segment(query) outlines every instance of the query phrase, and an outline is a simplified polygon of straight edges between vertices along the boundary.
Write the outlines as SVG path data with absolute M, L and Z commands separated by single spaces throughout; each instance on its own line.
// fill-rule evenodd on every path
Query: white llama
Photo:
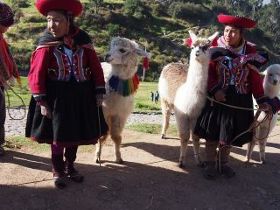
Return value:
M 161 95 L 161 99 L 163 118 L 163 123 L 162 136 L 164 139 L 171 111 L 174 107 L 174 109 L 181 145 L 180 149 L 179 166 L 183 168 L 183 162 L 185 158 L 187 146 L 191 133 L 198 117 L 205 103 L 206 99 L 207 90 L 208 68 L 210 57 L 208 50 L 212 42 L 218 34 L 217 32 L 208 38 L 199 38 L 191 31 L 189 31 L 192 42 L 192 50 L 190 54 L 190 62 L 188 68 L 183 64 L 176 63 L 165 67 L 161 74 L 159 82 L 159 91 Z M 201 162 L 199 156 L 199 139 L 193 136 L 194 146 L 194 151 L 196 156 L 196 160 L 199 165 Z
M 277 113 L 273 115 L 271 119 L 268 118 L 264 120 L 264 119 L 266 115 L 263 111 L 260 115 L 257 120 L 257 121 L 262 123 L 256 128 L 254 137 L 252 141 L 248 145 L 245 162 L 250 162 L 251 157 L 255 144 L 258 143 L 259 145 L 259 149 L 260 161 L 261 163 L 265 163 L 265 148 L 267 141 L 268 136 L 275 126 L 277 121 Z M 270 97 L 268 98 L 272 99 L 279 96 L 280 90 L 280 64 L 273 64 L 268 67 L 265 71 L 265 75 L 263 83 L 264 91 L 265 96 Z
M 102 143 L 107 139 L 108 135 L 110 134 L 115 146 L 115 160 L 118 164 L 123 162 L 121 155 L 120 148 L 122 137 L 122 132 L 128 117 L 132 113 L 134 102 L 134 95 L 138 87 L 139 81 L 136 73 L 139 61 L 139 56 L 149 56 L 147 52 L 140 48 L 137 43 L 126 38 L 115 37 L 111 40 L 110 49 L 106 56 L 106 62 L 102 63 L 106 85 L 106 95 L 102 105 L 104 116 L 109 128 L 109 134 L 102 137 L 100 138 L 96 148 L 96 162 L 100 162 Z

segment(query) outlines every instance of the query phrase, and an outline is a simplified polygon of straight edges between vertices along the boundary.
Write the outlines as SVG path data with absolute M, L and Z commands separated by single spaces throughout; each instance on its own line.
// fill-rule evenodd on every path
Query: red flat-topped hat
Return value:
M 254 28 L 256 25 L 256 21 L 253 20 L 245 17 L 235 16 L 227 15 L 223 14 L 219 14 L 217 17 L 219 22 L 226 25 L 231 25 L 235 26 L 239 28 Z
M 79 16 L 81 13 L 83 9 L 81 2 L 78 0 L 37 0 L 35 4 L 35 5 L 38 10 L 42 15 L 47 16 L 47 13 L 52 10 L 63 10 L 67 11 L 73 15 L 74 16 Z

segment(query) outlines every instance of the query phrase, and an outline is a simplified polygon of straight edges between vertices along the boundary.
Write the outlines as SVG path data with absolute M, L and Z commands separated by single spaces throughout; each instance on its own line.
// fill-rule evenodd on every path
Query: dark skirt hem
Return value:
M 43 139 L 45 140 L 39 139 L 33 136 L 29 137 L 27 137 L 31 139 L 31 140 L 36 142 L 40 144 L 52 144 L 64 147 L 76 146 L 81 145 L 95 145 L 98 141 L 98 139 L 102 136 L 107 134 L 107 131 L 106 133 L 102 133 L 100 137 L 91 139 L 89 140 L 81 140 L 77 141 L 65 142 L 49 140 Z

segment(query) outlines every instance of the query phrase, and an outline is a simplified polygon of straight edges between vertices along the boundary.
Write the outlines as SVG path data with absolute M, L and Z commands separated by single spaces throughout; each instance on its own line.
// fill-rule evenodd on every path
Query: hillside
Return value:
M 216 30 L 221 30 L 220 25 L 216 23 L 216 14 L 223 12 L 229 12 L 225 7 L 212 3 L 217 1 L 173 1 L 168 5 L 165 3 L 169 1 L 112 0 L 83 0 L 85 11 L 76 21 L 79 26 L 90 34 L 93 40 L 97 52 L 101 60 L 107 49 L 111 37 L 116 36 L 121 36 L 134 39 L 152 53 L 151 66 L 152 71 L 148 71 L 147 80 L 157 79 L 163 65 L 173 61 L 186 61 L 189 53 L 189 49 L 182 45 L 182 39 L 187 37 L 189 29 L 197 30 L 197 32 L 207 35 Z M 45 18 L 40 15 L 35 9 L 33 0 L 6 0 L 5 2 L 13 6 L 16 11 L 16 16 L 17 22 L 7 33 L 7 37 L 11 46 L 11 49 L 23 74 L 28 72 L 30 56 L 36 45 L 36 40 L 46 26 Z M 275 62 L 279 60 L 275 53 L 276 49 L 272 43 L 273 37 L 268 33 L 260 29 L 255 29 L 246 34 L 250 40 L 269 52 L 272 58 L 271 62 Z

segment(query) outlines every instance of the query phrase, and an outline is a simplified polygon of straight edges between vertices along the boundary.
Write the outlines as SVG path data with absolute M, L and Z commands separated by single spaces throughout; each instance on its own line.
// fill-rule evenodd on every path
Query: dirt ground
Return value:
M 126 164 L 120 165 L 113 163 L 113 146 L 111 142 L 104 147 L 102 157 L 104 161 L 101 167 L 94 162 L 94 153 L 78 152 L 77 169 L 86 176 L 83 184 L 70 183 L 65 190 L 55 189 L 53 186 L 49 153 L 40 153 L 23 149 L 8 151 L 5 157 L 0 158 L 0 210 L 14 209 L 43 210 L 85 209 L 116 210 L 143 210 L 148 209 L 173 210 L 177 209 L 210 210 L 229 210 L 233 209 L 252 210 L 280 210 L 280 169 L 279 165 L 280 155 L 280 127 L 277 127 L 271 135 L 267 147 L 267 164 L 261 165 L 258 161 L 258 153 L 254 152 L 253 156 L 254 162 L 246 166 L 243 162 L 246 147 L 233 149 L 231 156 L 231 162 L 237 173 L 237 177 L 230 179 L 220 177 L 214 181 L 205 180 L 202 176 L 200 168 L 196 166 L 192 154 L 192 145 L 190 144 L 185 168 L 181 169 L 176 166 L 179 154 L 179 140 L 175 138 L 161 140 L 159 136 L 134 132 L 125 130 L 124 135 L 124 141 L 121 151 Z

